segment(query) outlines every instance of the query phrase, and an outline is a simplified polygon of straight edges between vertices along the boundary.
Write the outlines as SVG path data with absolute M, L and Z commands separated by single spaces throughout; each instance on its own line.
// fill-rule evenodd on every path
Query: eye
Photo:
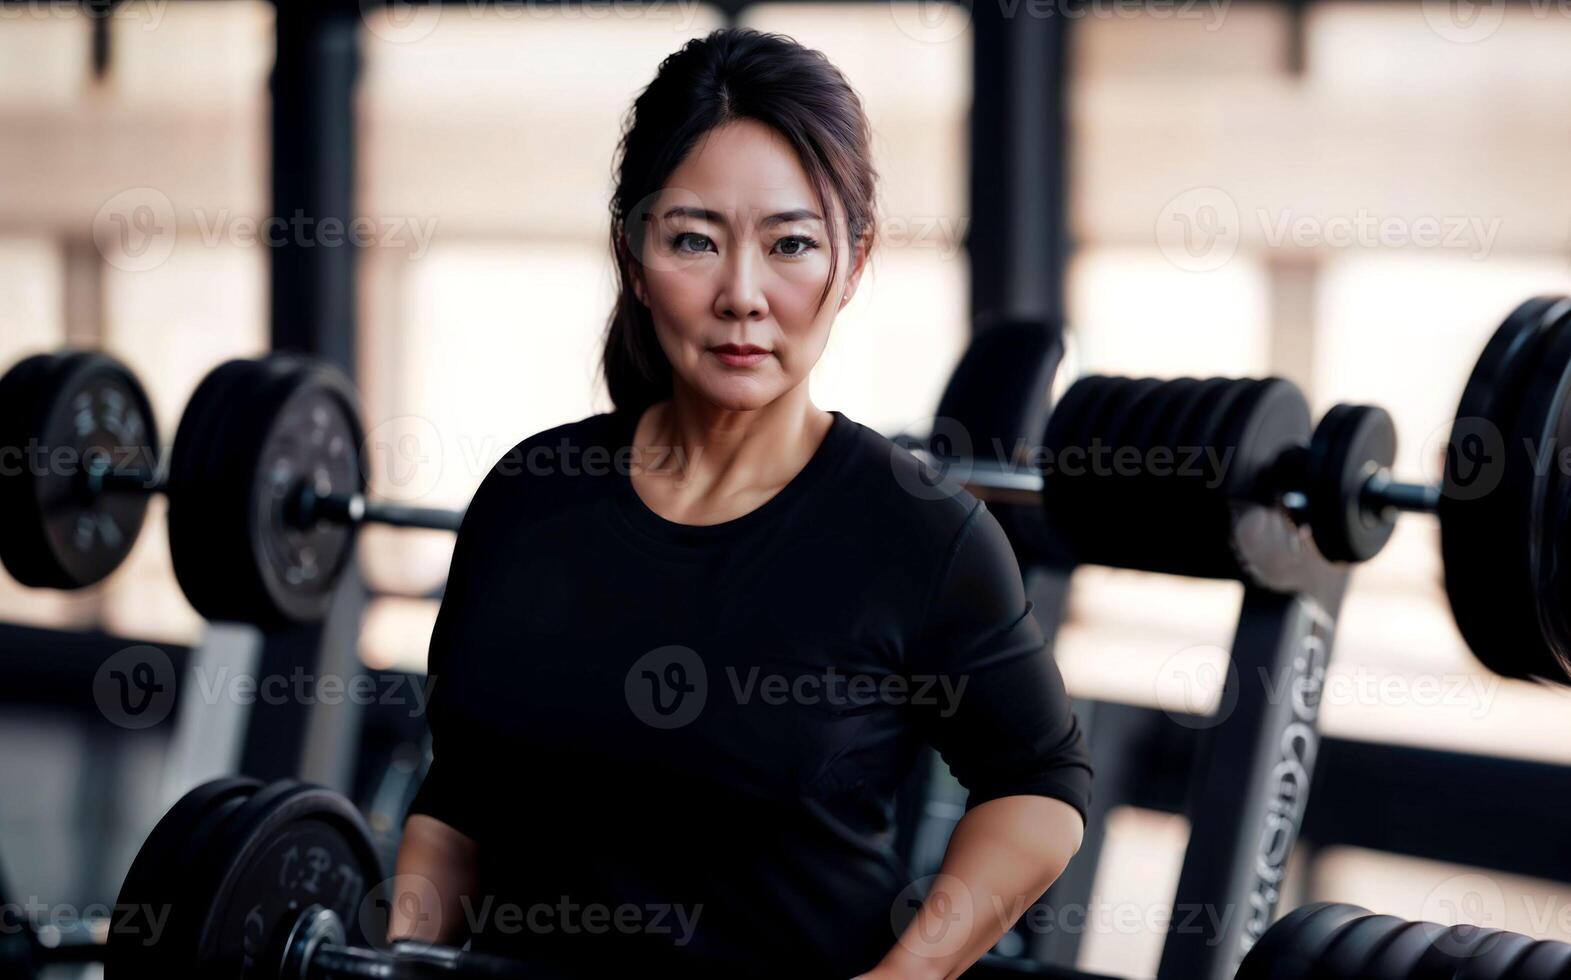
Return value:
M 786 249 L 779 253 L 788 258 L 798 258 L 819 247 L 818 241 L 808 236 L 796 235 L 794 236 L 787 236 L 777 241 L 776 247 Z
M 667 239 L 667 247 L 680 253 L 695 254 L 713 250 L 705 246 L 712 244 L 707 236 L 691 232 L 679 232 Z

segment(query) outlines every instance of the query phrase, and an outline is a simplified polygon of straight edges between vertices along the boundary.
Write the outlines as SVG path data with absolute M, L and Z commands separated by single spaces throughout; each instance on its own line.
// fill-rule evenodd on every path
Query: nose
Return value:
M 744 321 L 765 319 L 769 311 L 762 287 L 763 275 L 763 257 L 757 247 L 735 249 L 728 258 L 720 285 L 715 298 L 715 314 L 723 319 Z

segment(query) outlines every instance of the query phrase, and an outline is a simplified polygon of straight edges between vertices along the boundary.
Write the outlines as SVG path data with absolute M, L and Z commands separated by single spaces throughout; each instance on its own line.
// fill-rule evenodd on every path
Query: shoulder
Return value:
M 978 525 L 998 527 L 998 523 L 983 504 L 949 473 L 942 472 L 875 430 L 852 421 L 851 445 L 841 477 L 842 497 L 865 525 L 912 538 L 939 557 L 944 557 L 966 537 L 974 535 Z
M 522 497 L 527 495 L 532 505 L 538 507 L 548 504 L 551 498 L 566 493 L 565 486 L 572 485 L 572 494 L 582 494 L 585 488 L 579 478 L 585 478 L 592 484 L 604 484 L 615 472 L 617 449 L 613 435 L 622 417 L 609 412 L 595 414 L 544 429 L 520 440 L 492 463 L 472 498 L 467 513 L 484 513 L 498 506 L 516 507 Z

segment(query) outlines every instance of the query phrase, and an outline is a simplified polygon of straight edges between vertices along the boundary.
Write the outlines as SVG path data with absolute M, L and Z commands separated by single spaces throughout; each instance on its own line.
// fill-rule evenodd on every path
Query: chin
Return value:
M 777 399 L 784 389 L 773 379 L 732 378 L 708 379 L 697 387 L 707 401 L 719 408 L 731 411 L 753 411 L 763 408 Z

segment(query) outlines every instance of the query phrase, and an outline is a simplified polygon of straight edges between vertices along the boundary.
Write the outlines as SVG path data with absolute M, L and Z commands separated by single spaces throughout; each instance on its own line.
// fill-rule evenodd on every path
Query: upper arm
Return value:
M 1008 795 L 1042 795 L 1061 799 L 1084 815 L 1089 799 L 1091 773 L 1086 743 L 1060 674 L 1027 599 L 1017 561 L 999 522 L 979 502 L 957 533 L 938 572 L 909 668 L 915 692 L 926 686 L 933 696 L 916 706 L 929 739 L 969 794 L 966 808 Z

